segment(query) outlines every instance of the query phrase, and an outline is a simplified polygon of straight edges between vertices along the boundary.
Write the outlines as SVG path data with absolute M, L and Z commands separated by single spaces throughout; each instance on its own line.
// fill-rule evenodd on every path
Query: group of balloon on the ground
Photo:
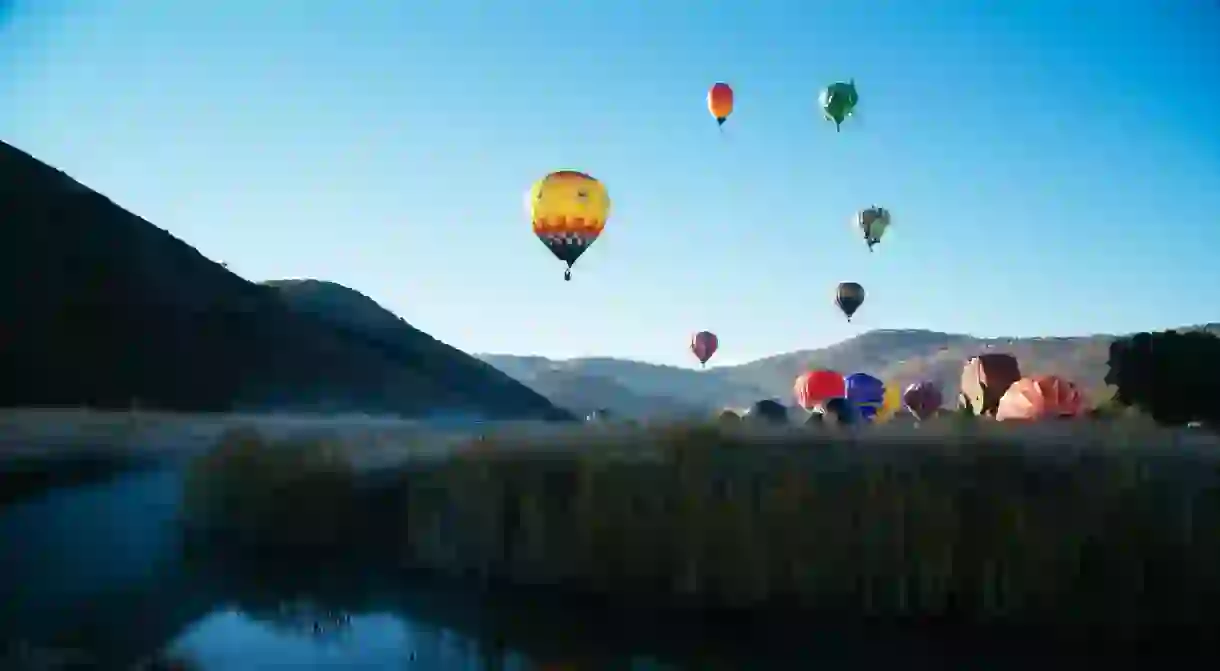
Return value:
M 974 414 L 993 417 L 997 420 L 1034 420 L 1081 417 L 1087 408 L 1084 395 L 1073 382 L 1054 375 L 1023 376 L 1017 358 L 1007 353 L 986 353 L 970 358 L 964 365 L 961 374 L 958 407 Z M 822 414 L 838 401 L 837 419 L 851 421 L 856 418 L 865 423 L 884 423 L 905 410 L 918 421 L 925 421 L 943 412 L 944 397 L 938 384 L 930 380 L 917 381 L 903 388 L 896 381 L 884 381 L 868 373 L 858 372 L 845 375 L 830 369 L 816 369 L 800 374 L 794 382 L 793 393 L 798 404 L 813 415 Z
M 793 386 L 793 393 L 798 405 L 809 413 L 806 423 L 823 424 L 829 416 L 836 424 L 882 424 L 899 416 L 905 411 L 919 423 L 948 412 L 942 405 L 944 400 L 940 385 L 930 380 L 918 381 L 903 387 L 895 381 L 886 381 L 862 371 L 845 375 L 831 369 L 815 369 L 798 375 Z M 1000 421 L 1021 420 L 1068 419 L 1080 417 L 1085 414 L 1087 407 L 1084 396 L 1074 383 L 1054 375 L 1023 376 L 1016 357 L 1003 353 L 985 353 L 967 360 L 961 372 L 958 408 L 971 414 L 990 417 Z M 765 399 L 740 412 L 725 409 L 720 416 L 721 421 L 758 420 L 768 423 L 788 423 L 788 410 L 775 400 Z
M 526 199 L 534 233 L 565 266 L 564 279 L 570 281 L 573 265 L 601 235 L 610 216 L 611 203 L 606 186 L 592 176 L 570 169 L 550 173 L 534 184 Z M 1078 415 L 1084 404 L 1074 384 L 1056 377 L 1024 378 L 1008 375 L 1017 369 L 1015 358 L 1009 367 L 1003 355 L 991 354 L 971 359 L 963 376 L 963 402 L 967 402 L 966 381 L 989 392 L 973 401 L 975 411 L 1002 419 Z M 830 370 L 812 370 L 798 377 L 794 390 L 798 403 L 808 411 L 822 410 L 828 401 L 841 399 L 856 409 L 862 420 L 883 421 L 904 407 L 918 419 L 927 419 L 943 402 L 939 388 L 931 381 L 917 382 L 900 392 L 898 386 L 861 372 L 845 376 Z M 834 122 L 837 133 L 846 119 L 853 116 L 860 99 L 854 81 L 830 83 L 817 97 L 824 119 Z M 892 222 L 888 209 L 874 205 L 858 210 L 851 219 L 871 253 Z M 707 108 L 721 130 L 734 110 L 734 91 L 727 83 L 715 83 L 707 93 Z M 865 301 L 865 290 L 860 283 L 847 281 L 837 284 L 833 301 L 849 321 Z M 691 338 L 690 350 L 704 367 L 719 347 L 718 337 L 709 331 L 700 331 Z

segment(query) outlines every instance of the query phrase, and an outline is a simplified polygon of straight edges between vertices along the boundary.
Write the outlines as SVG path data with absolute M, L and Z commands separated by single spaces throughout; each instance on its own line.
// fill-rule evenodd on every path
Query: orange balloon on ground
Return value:
M 1012 384 L 1000 399 L 996 415 L 996 420 L 1036 420 L 1062 418 L 1073 418 L 1081 415 L 1085 407 L 1084 396 L 1075 384 L 1057 376 L 1047 375 L 1023 378 Z
M 707 103 L 709 111 L 717 121 L 719 125 L 723 125 L 727 118 L 731 115 L 734 105 L 734 95 L 730 86 L 725 83 L 717 83 L 712 86 L 707 95 Z

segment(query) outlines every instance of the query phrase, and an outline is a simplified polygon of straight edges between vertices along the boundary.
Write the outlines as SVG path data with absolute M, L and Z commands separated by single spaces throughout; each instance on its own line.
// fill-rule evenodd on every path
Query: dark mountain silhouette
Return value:
M 185 411 L 301 411 L 356 412 L 420 416 L 459 410 L 491 418 L 571 418 L 544 398 L 476 360 L 401 323 L 396 331 L 373 331 L 325 318 L 286 299 L 282 289 L 248 282 L 161 229 L 128 212 L 59 171 L 4 143 L 0 145 L 0 407 L 34 406 L 145 407 Z
M 1108 348 L 1115 335 L 1041 338 L 986 338 L 921 330 L 881 330 L 868 332 L 828 347 L 781 354 L 736 366 L 716 367 L 703 371 L 608 358 L 595 358 L 554 361 L 540 357 L 517 357 L 505 355 L 478 355 L 563 406 L 567 396 L 553 391 L 566 385 L 555 377 L 566 375 L 590 397 L 586 401 L 630 417 L 630 408 L 639 404 L 639 397 L 659 396 L 669 398 L 671 403 L 700 407 L 706 413 L 725 407 L 742 408 L 762 398 L 775 398 L 790 404 L 794 377 L 810 368 L 823 367 L 846 373 L 863 371 L 904 386 L 919 380 L 931 379 L 941 385 L 948 403 L 956 399 L 963 363 L 971 357 L 984 352 L 1008 352 L 1019 358 L 1024 374 L 1054 373 L 1080 383 L 1093 403 L 1109 398 L 1113 392 L 1103 383 L 1108 367 Z M 598 395 L 590 377 L 614 383 L 614 394 Z M 1220 334 L 1220 323 L 1185 328 L 1202 329 Z M 543 370 L 547 378 L 545 385 L 537 382 Z
M 511 377 L 477 358 L 465 354 L 416 329 L 404 320 L 360 292 L 335 283 L 311 279 L 268 280 L 262 284 L 278 291 L 288 305 L 300 312 L 317 316 L 351 337 L 409 360 L 414 369 L 436 380 L 451 380 L 478 381 L 477 392 L 491 398 L 522 397 L 523 386 Z

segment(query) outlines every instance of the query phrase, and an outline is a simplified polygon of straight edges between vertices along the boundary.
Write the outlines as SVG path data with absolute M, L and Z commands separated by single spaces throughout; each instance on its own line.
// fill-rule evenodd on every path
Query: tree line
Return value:
M 1143 332 L 1114 340 L 1109 347 L 1109 370 L 1104 381 L 1116 389 L 1113 399 L 1113 405 L 1138 411 L 1164 425 L 1182 425 L 1196 421 L 1213 426 L 1220 425 L 1220 337 L 1206 331 Z

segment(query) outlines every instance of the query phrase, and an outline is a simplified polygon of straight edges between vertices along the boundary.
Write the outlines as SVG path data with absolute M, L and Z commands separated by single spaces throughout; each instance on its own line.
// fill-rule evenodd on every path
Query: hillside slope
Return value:
M 59 171 L 6 144 L 0 143 L 0 376 L 0 407 L 36 406 L 147 407 L 186 411 L 266 410 L 386 413 L 412 417 L 462 410 L 492 418 L 563 418 L 568 417 L 539 395 L 416 331 L 391 343 L 332 323 L 285 303 L 279 290 L 247 282 L 161 229 L 128 212 Z
M 1095 402 L 1111 395 L 1103 380 L 1108 369 L 1108 348 L 1115 335 L 1044 338 L 978 338 L 966 335 L 919 330 L 880 330 L 868 332 L 828 347 L 786 353 L 735 366 L 714 367 L 705 371 L 654 365 L 628 360 L 597 358 L 553 361 L 540 357 L 515 357 L 504 355 L 479 355 L 485 360 L 528 385 L 544 370 L 552 377 L 565 373 L 577 379 L 600 377 L 613 382 L 618 389 L 637 394 L 651 394 L 671 398 L 671 402 L 696 406 L 708 412 L 722 407 L 739 407 L 761 398 L 772 397 L 786 403 L 792 402 L 792 382 L 799 373 L 814 367 L 828 367 L 844 373 L 863 371 L 902 385 L 929 378 L 941 385 L 948 400 L 956 397 L 963 363 L 969 358 L 983 352 L 1007 352 L 1017 356 L 1026 374 L 1053 373 L 1077 381 Z M 588 399 L 615 410 L 615 397 L 607 396 Z M 1220 334 L 1220 323 L 1186 328 L 1203 329 Z M 533 387 L 545 395 L 550 392 L 540 386 Z M 559 381 L 550 380 L 551 387 L 562 386 Z
M 369 297 L 353 289 L 335 283 L 311 279 L 266 280 L 262 285 L 275 289 L 287 304 L 295 310 L 315 316 L 355 337 L 395 349 L 409 358 L 414 369 L 437 381 L 478 381 L 477 392 L 489 398 L 524 398 L 522 384 L 499 370 L 479 359 L 461 352 L 420 331 Z M 546 396 L 530 393 L 535 403 Z

